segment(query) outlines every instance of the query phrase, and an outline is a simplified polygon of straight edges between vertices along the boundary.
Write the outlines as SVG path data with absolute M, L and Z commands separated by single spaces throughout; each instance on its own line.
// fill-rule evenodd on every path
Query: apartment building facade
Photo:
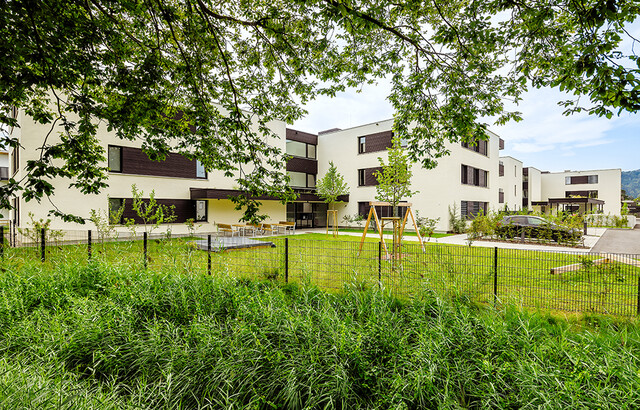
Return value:
M 448 143 L 447 148 L 451 154 L 438 160 L 437 168 L 425 170 L 418 164 L 412 164 L 412 191 L 417 191 L 412 197 L 403 199 L 412 204 L 412 209 L 424 217 L 439 218 L 436 229 L 447 230 L 449 223 L 448 217 L 449 209 L 455 207 L 458 213 L 470 218 L 479 213 L 497 208 L 499 187 L 498 166 L 499 159 L 500 139 L 497 135 L 489 132 L 490 138 L 475 145 Z M 376 201 L 376 172 L 380 170 L 380 158 L 387 164 L 387 148 L 391 147 L 393 135 L 392 128 L 393 120 L 386 120 L 351 128 L 321 133 L 318 138 L 319 176 L 324 175 L 329 168 L 329 161 L 333 161 L 339 171 L 344 177 L 350 189 L 349 201 L 338 206 L 339 219 L 346 215 L 367 215 L 370 202 Z M 385 216 L 390 216 L 391 209 L 379 208 L 378 212 Z
M 471 219 L 479 213 L 505 209 L 514 211 L 526 208 L 555 212 L 562 210 L 593 210 L 593 203 L 600 203 L 595 209 L 613 214 L 620 214 L 621 170 L 602 170 L 549 173 L 525 166 L 516 158 L 498 155 L 504 147 L 504 140 L 490 131 L 488 140 L 475 143 L 446 143 L 450 155 L 440 158 L 436 168 L 427 171 L 417 164 L 411 164 L 413 173 L 411 190 L 417 193 L 406 199 L 421 216 L 438 219 L 436 229 L 443 231 L 449 229 L 449 210 L 453 209 L 464 218 Z M 107 159 L 103 165 L 109 169 L 109 187 L 98 195 L 84 195 L 69 186 L 70 180 L 56 179 L 51 181 L 56 189 L 55 203 L 61 210 L 88 218 L 92 209 L 105 212 L 125 206 L 124 218 L 137 219 L 130 207 L 132 185 L 143 191 L 146 197 L 153 190 L 159 203 L 174 207 L 176 216 L 173 231 L 179 233 L 186 230 L 183 222 L 192 218 L 202 230 L 213 230 L 215 223 L 236 223 L 241 216 L 229 198 L 240 193 L 235 186 L 235 179 L 220 171 L 208 172 L 195 160 L 190 160 L 176 153 L 170 155 L 162 162 L 150 161 L 140 147 L 140 142 L 121 140 L 101 125 L 97 135 L 107 155 Z M 267 222 L 294 221 L 298 227 L 326 227 L 327 205 L 315 193 L 316 181 L 329 169 L 329 161 L 333 161 L 349 186 L 350 194 L 340 198 L 338 219 L 358 214 L 366 217 L 370 202 L 376 201 L 376 172 L 381 169 L 379 157 L 387 164 L 387 148 L 392 147 L 392 119 L 345 129 L 331 129 L 317 135 L 288 128 L 284 122 L 274 120 L 268 125 L 279 138 L 271 138 L 266 142 L 280 148 L 290 156 L 285 167 L 292 186 L 298 194 L 298 199 L 285 205 L 275 198 L 261 197 L 261 212 L 269 216 Z M 41 139 L 49 130 L 16 110 L 21 127 L 10 131 L 23 147 L 10 153 L 8 175 L 20 180 L 27 161 L 38 157 Z M 29 211 L 37 218 L 45 218 L 51 207 L 49 203 L 25 202 L 19 197 L 14 199 L 11 218 L 18 226 L 25 222 Z M 53 229 L 87 229 L 87 225 L 79 225 L 53 220 Z M 555 200 L 572 197 L 576 203 L 560 204 Z M 388 216 L 392 210 L 379 207 L 378 213 Z M 587 206 L 575 208 L 582 200 Z

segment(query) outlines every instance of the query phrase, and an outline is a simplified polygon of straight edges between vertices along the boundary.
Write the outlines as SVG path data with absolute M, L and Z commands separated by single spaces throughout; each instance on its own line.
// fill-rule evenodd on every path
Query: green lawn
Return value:
M 403 247 L 400 260 L 389 260 L 384 251 L 379 262 L 379 245 L 376 239 L 368 238 L 359 252 L 360 238 L 343 235 L 335 239 L 324 234 L 305 234 L 287 238 L 289 246 L 285 249 L 285 237 L 261 239 L 272 242 L 277 246 L 263 248 L 212 253 L 211 258 L 213 274 L 219 276 L 286 279 L 290 282 L 311 282 L 326 290 L 339 291 L 351 283 L 361 287 L 376 287 L 381 285 L 398 296 L 409 297 L 424 289 L 462 293 L 481 303 L 493 303 L 495 282 L 494 249 L 488 248 L 426 243 L 424 252 L 416 242 L 406 242 Z M 499 303 L 510 302 L 529 307 L 558 310 L 633 315 L 637 312 L 639 268 L 616 260 L 596 265 L 591 263 L 600 257 L 576 253 L 557 253 L 499 249 L 497 260 L 497 295 Z M 175 273 L 207 274 L 207 253 L 196 249 L 191 239 L 175 239 L 170 241 L 149 240 L 148 269 L 169 269 Z M 93 244 L 93 258 L 116 265 L 137 269 L 143 266 L 142 241 Z M 48 247 L 45 267 L 68 261 L 87 261 L 87 245 L 60 245 Z M 4 268 L 16 271 L 27 265 L 39 265 L 39 248 L 10 248 L 5 251 Z M 578 263 L 578 269 L 553 276 L 550 269 Z

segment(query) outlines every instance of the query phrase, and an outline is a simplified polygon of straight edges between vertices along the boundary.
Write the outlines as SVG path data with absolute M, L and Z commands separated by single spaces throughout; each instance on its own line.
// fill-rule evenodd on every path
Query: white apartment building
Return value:
M 405 201 L 413 204 L 412 209 L 424 217 L 439 218 L 437 229 L 445 231 L 449 228 L 449 208 L 455 205 L 459 213 L 471 217 L 481 211 L 485 213 L 492 209 L 498 209 L 499 176 L 498 171 L 500 137 L 490 132 L 490 138 L 486 141 L 481 141 L 475 146 L 465 146 L 459 143 L 448 143 L 447 148 L 451 154 L 438 160 L 437 168 L 426 170 L 416 164 L 412 165 L 412 191 L 419 191 Z M 379 157 L 387 163 L 387 148 L 391 146 L 393 120 L 386 120 L 351 128 L 321 133 L 318 138 L 318 177 L 322 177 L 329 167 L 329 161 L 333 161 L 350 188 L 349 202 L 339 206 L 339 219 L 346 215 L 362 214 L 366 217 L 370 202 L 376 201 L 376 189 L 377 181 L 374 175 L 380 168 Z M 377 209 L 385 215 L 391 210 Z
M 513 211 L 521 209 L 523 204 L 523 169 L 521 161 L 509 156 L 504 156 L 499 158 L 499 187 L 498 208 Z
M 546 211 L 573 210 L 588 211 L 594 208 L 618 215 L 620 210 L 621 173 L 620 169 L 554 173 L 542 172 L 532 167 L 524 168 L 522 162 L 512 157 L 498 155 L 505 142 L 495 134 L 489 131 L 489 139 L 476 144 L 446 143 L 451 155 L 439 159 L 436 168 L 427 171 L 417 164 L 413 165 L 412 190 L 418 193 L 406 199 L 421 216 L 439 219 L 436 229 L 443 231 L 449 230 L 449 209 L 455 207 L 460 215 L 470 219 L 480 212 L 507 209 L 512 211 L 527 207 Z M 140 148 L 140 142 L 121 140 L 101 126 L 97 134 L 109 159 L 102 165 L 109 168 L 109 187 L 98 195 L 83 195 L 78 190 L 69 188 L 70 181 L 57 178 L 50 182 L 56 187 L 54 202 L 62 211 L 88 218 L 92 209 L 107 212 L 110 204 L 113 209 L 125 205 L 124 218 L 137 219 L 130 207 L 132 184 L 147 195 L 153 190 L 159 203 L 175 207 L 176 220 L 173 232 L 178 233 L 187 230 L 183 222 L 193 218 L 204 230 L 213 230 L 215 223 L 237 223 L 242 211 L 236 211 L 229 197 L 240 193 L 235 187 L 234 178 L 226 177 L 220 171 L 206 172 L 197 161 L 191 161 L 178 154 L 170 154 L 164 162 L 150 161 Z M 291 156 L 286 165 L 291 185 L 299 194 L 297 201 L 283 205 L 275 198 L 257 198 L 262 204 L 261 212 L 270 216 L 266 222 L 295 221 L 298 227 L 325 227 L 327 206 L 315 193 L 316 179 L 323 176 L 332 160 L 349 185 L 350 194 L 340 198 L 338 221 L 348 215 L 367 215 L 370 202 L 375 201 L 377 180 L 374 175 L 380 168 L 379 158 L 387 162 L 387 148 L 391 146 L 393 120 L 389 119 L 342 130 L 333 128 L 318 135 L 286 128 L 285 122 L 273 121 L 268 125 L 281 138 L 272 138 L 266 142 L 284 150 Z M 21 179 L 26 161 L 37 158 L 42 138 L 49 130 L 20 112 L 14 111 L 21 127 L 10 131 L 23 147 L 10 153 L 8 176 Z M 48 202 L 25 202 L 20 198 L 15 198 L 11 219 L 18 227 L 26 222 L 28 213 L 32 212 L 36 219 L 46 218 L 51 206 Z M 79 225 L 53 220 L 53 229 L 91 229 L 92 225 Z M 377 209 L 383 215 L 390 215 L 391 209 Z M 557 202 L 566 198 L 566 203 Z
M 98 165 L 109 168 L 109 186 L 97 195 L 84 195 L 77 189 L 69 188 L 70 180 L 57 177 L 50 181 L 55 188 L 55 198 L 51 199 L 61 211 L 82 217 L 88 221 L 91 210 L 101 211 L 105 216 L 110 207 L 117 208 L 126 204 L 123 218 L 139 219 L 131 208 L 132 184 L 142 191 L 147 199 L 152 189 L 159 204 L 174 207 L 176 217 L 173 232 L 178 233 L 187 232 L 184 223 L 187 219 L 194 219 L 201 227 L 203 231 L 215 230 L 213 225 L 217 222 L 225 223 L 238 221 L 243 212 L 234 210 L 234 205 L 228 198 L 239 193 L 235 186 L 235 178 L 225 177 L 222 171 L 208 172 L 196 161 L 190 160 L 177 153 L 172 153 L 162 162 L 151 161 L 141 149 L 141 142 L 118 139 L 114 132 L 107 131 L 106 126 L 100 125 L 97 135 L 107 155 L 107 161 Z M 11 151 L 9 175 L 18 181 L 23 177 L 26 162 L 39 157 L 39 148 L 50 126 L 37 123 L 20 111 L 14 110 L 21 127 L 10 130 L 12 137 L 17 138 L 22 147 Z M 13 199 L 13 208 L 10 219 L 18 226 L 23 226 L 29 221 L 28 214 L 33 212 L 35 220 L 45 219 L 52 206 L 46 199 L 39 203 L 33 200 L 26 203 L 20 196 Z M 274 198 L 261 198 L 262 205 L 261 212 L 269 215 L 269 222 L 276 223 L 286 218 L 285 206 Z M 286 124 L 281 121 L 273 121 L 268 125 L 281 138 L 270 138 L 267 143 L 285 150 Z M 95 228 L 90 223 L 86 225 L 65 222 L 52 217 L 52 229 L 82 230 Z M 47 143 L 55 145 L 58 132 L 52 132 Z M 254 131 L 258 129 L 254 123 Z

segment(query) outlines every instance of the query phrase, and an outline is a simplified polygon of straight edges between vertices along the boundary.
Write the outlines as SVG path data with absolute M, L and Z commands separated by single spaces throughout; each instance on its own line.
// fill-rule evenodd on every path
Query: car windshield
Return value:
M 538 218 L 530 217 L 527 219 L 529 220 L 529 224 L 534 225 L 542 225 L 546 223 L 547 222 L 543 220 Z

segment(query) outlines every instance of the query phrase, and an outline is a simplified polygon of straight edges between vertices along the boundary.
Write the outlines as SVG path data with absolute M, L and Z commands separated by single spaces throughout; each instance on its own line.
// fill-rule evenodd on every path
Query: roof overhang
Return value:
M 228 189 L 200 188 L 190 188 L 190 198 L 193 200 L 218 199 L 230 199 L 230 197 L 236 197 L 244 193 L 240 190 Z M 293 202 L 324 202 L 324 200 L 315 193 L 306 191 L 296 191 L 298 196 Z M 280 199 L 274 196 L 264 195 L 260 196 L 251 196 L 251 199 L 260 200 L 267 200 L 280 201 Z M 337 198 L 338 201 L 345 202 L 349 202 L 349 195 L 342 195 Z
M 548 203 L 551 204 L 595 204 L 602 205 L 606 202 L 603 200 L 593 198 L 581 197 L 575 198 L 549 198 Z

